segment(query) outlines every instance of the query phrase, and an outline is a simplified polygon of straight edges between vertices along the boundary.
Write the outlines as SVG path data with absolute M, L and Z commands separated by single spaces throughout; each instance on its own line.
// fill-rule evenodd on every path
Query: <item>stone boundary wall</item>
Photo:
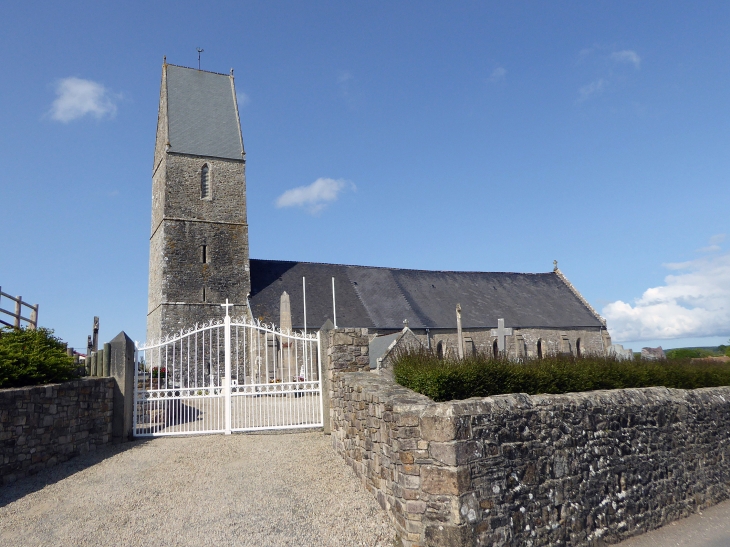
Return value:
M 326 374 L 331 379 L 333 374 L 363 370 L 369 369 L 369 336 L 367 328 L 343 328 L 326 331 L 326 340 L 322 340 L 326 347 Z
M 728 498 L 730 491 L 730 387 L 683 390 L 652 388 L 534 396 L 519 394 L 437 403 L 398 385 L 386 376 L 368 372 L 334 374 L 331 393 L 332 440 L 335 447 L 393 520 L 404 546 L 594 546 L 614 543 L 663 525 Z
M 6 484 L 92 450 L 111 441 L 112 437 L 112 417 L 115 380 L 111 378 L 85 378 L 64 383 L 0 390 L 0 483 Z

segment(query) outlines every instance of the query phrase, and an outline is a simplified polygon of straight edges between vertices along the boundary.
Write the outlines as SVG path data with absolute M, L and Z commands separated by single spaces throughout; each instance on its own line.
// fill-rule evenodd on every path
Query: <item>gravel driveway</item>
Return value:
M 230 546 L 393 546 L 395 530 L 370 494 L 362 487 L 352 471 L 332 450 L 328 439 L 320 431 L 294 434 L 218 435 L 177 438 L 159 438 L 106 448 L 70 461 L 0 489 L 0 546 Z

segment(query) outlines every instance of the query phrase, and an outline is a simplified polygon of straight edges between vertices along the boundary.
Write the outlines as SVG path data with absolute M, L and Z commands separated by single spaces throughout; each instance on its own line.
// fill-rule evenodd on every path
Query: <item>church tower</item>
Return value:
M 147 330 L 147 339 L 151 340 L 173 334 L 213 318 L 221 318 L 225 311 L 219 306 L 227 299 L 236 306 L 229 312 L 234 316 L 250 315 L 247 298 L 250 291 L 250 277 L 244 151 L 233 74 L 220 74 L 172 65 L 163 63 L 152 181 L 152 223 L 151 230 Z

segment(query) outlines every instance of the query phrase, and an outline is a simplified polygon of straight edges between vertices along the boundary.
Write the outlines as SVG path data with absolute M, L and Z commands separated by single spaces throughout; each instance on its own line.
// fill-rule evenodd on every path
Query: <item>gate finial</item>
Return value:
M 225 304 L 221 304 L 221 308 L 222 307 L 226 308 L 226 316 L 229 316 L 228 309 L 229 307 L 233 307 L 234 305 L 235 304 L 230 304 L 228 303 L 228 299 L 226 299 L 226 303 Z

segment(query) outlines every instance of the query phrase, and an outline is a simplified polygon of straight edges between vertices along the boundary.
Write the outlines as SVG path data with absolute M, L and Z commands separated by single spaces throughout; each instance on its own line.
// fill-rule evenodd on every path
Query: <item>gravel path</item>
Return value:
M 360 484 L 354 474 L 332 450 L 328 438 L 320 432 L 291 434 L 211 436 L 155 439 L 111 447 L 75 459 L 0 489 L 0 546 L 218 546 L 346 546 L 391 547 L 395 536 L 394 529 L 371 495 Z

